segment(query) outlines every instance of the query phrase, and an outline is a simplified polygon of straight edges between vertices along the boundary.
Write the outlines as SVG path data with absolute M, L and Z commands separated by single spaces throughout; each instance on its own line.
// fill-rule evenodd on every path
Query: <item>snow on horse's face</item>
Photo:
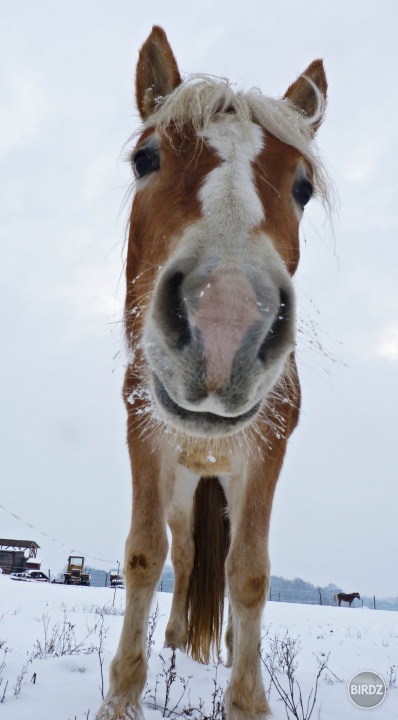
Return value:
M 136 178 L 136 193 L 132 209 L 129 245 L 134 249 L 127 268 L 127 282 L 133 281 L 131 307 L 134 315 L 141 290 L 140 273 L 146 295 L 151 280 L 154 286 L 139 335 L 159 413 L 167 423 L 193 436 L 229 435 L 252 423 L 285 370 L 295 343 L 295 301 L 291 279 L 299 260 L 298 225 L 313 190 L 315 173 L 306 150 L 313 127 L 300 121 L 287 99 L 274 103 L 255 94 L 235 97 L 228 85 L 204 79 L 186 87 L 177 83 L 173 94 L 149 117 L 143 112 L 147 123 L 131 156 Z M 295 127 L 285 127 L 294 114 Z M 280 137 L 270 133 L 275 125 Z

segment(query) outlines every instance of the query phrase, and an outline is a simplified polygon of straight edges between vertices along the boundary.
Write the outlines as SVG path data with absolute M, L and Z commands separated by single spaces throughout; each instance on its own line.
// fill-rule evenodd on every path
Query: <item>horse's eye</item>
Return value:
M 141 149 L 136 152 L 133 157 L 133 163 L 138 179 L 152 172 L 159 170 L 160 164 L 159 152 L 157 150 L 150 148 L 144 148 L 146 149 Z
M 297 203 L 303 208 L 308 203 L 312 196 L 313 192 L 313 187 L 310 181 L 304 179 L 302 180 L 298 180 L 293 187 L 293 196 Z

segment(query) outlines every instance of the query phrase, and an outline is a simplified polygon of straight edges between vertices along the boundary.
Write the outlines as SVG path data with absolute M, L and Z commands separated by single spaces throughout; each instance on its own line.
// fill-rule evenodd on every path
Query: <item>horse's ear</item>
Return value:
M 169 94 L 181 83 L 181 79 L 176 60 L 167 38 L 166 34 L 160 26 L 153 26 L 152 31 L 140 50 L 136 71 L 136 96 L 137 106 L 143 120 L 152 113 L 156 106 L 156 100 Z
M 314 134 L 322 123 L 326 106 L 327 92 L 327 81 L 322 59 L 318 59 L 313 61 L 308 67 L 288 89 L 285 94 L 285 97 L 308 117 Z

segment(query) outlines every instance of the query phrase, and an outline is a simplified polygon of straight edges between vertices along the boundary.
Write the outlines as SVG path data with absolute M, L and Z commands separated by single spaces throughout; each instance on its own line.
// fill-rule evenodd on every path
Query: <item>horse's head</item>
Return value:
M 299 260 L 298 227 L 305 207 L 315 190 L 324 192 L 324 175 L 313 144 L 313 135 L 322 121 L 327 87 L 322 61 L 314 61 L 287 91 L 284 98 L 272 100 L 256 90 L 245 94 L 233 91 L 227 82 L 205 77 L 182 80 L 164 31 L 155 26 L 140 52 L 136 76 L 136 94 L 143 127 L 131 156 L 137 185 L 131 216 L 127 268 L 126 326 L 128 343 L 134 343 L 143 359 L 159 413 L 166 422 L 192 436 L 225 435 L 238 431 L 255 417 L 287 369 L 295 343 L 295 298 L 291 279 Z

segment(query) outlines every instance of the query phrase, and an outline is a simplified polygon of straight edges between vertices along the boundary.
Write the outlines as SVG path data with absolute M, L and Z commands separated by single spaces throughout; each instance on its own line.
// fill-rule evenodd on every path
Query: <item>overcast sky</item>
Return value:
M 128 206 L 123 204 L 132 177 L 124 161 L 125 143 L 138 124 L 134 100 L 133 81 L 138 50 L 155 23 L 164 26 L 183 73 L 204 72 L 228 77 L 242 88 L 259 87 L 268 95 L 280 95 L 314 58 L 323 57 L 329 81 L 329 108 L 318 140 L 340 196 L 332 228 L 315 202 L 310 204 L 302 230 L 302 259 L 296 278 L 299 308 L 298 358 L 303 392 L 302 420 L 291 441 L 276 495 L 271 530 L 271 573 L 324 585 L 332 581 L 346 590 L 379 596 L 397 596 L 398 408 L 398 92 L 397 3 L 393 0 L 277 2 L 235 0 L 190 2 L 70 0 L 66 3 L 38 0 L 1 1 L 0 132 L 1 187 L 0 352 L 1 413 L 0 430 L 1 504 L 58 542 L 53 542 L 0 509 L 0 536 L 37 540 L 44 567 L 59 570 L 72 550 L 112 562 L 87 561 L 108 570 L 123 557 L 124 540 L 129 528 L 131 486 L 121 389 L 125 361 L 121 325 L 123 301 L 123 242 Z

